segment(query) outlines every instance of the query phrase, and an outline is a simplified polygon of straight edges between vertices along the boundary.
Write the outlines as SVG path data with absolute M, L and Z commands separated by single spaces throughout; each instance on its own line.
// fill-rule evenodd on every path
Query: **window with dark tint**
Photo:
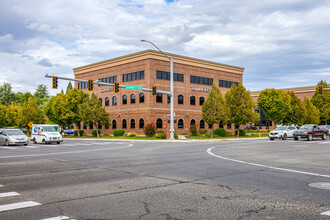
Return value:
M 213 79 L 212 78 L 208 78 L 204 77 L 196 76 L 191 75 L 190 78 L 190 83 L 200 84 L 207 85 L 212 85 L 213 81 Z
M 156 122 L 156 127 L 158 128 L 162 128 L 162 119 L 158 118 Z
M 231 124 L 227 124 L 227 129 L 231 129 Z
M 78 129 L 81 129 L 81 123 L 78 123 Z
M 112 123 L 112 129 L 116 129 L 116 120 L 113 120 Z
M 132 81 L 137 80 L 144 79 L 144 71 L 136 71 L 138 72 L 126 73 L 128 74 L 123 74 L 123 82 Z
M 170 97 L 171 96 L 167 95 L 167 103 L 170 103 Z
M 139 128 L 143 128 L 144 126 L 144 119 L 141 118 L 139 121 Z
M 156 102 L 158 103 L 162 103 L 162 94 L 158 93 L 156 95 Z
M 101 78 L 100 77 L 99 82 L 109 83 L 113 83 L 117 81 L 117 76 L 113 76 L 111 77 Z M 98 84 L 100 86 L 104 86 L 99 84 Z
M 109 106 L 109 101 L 110 103 L 109 97 L 106 97 L 105 100 L 105 106 Z
M 135 120 L 133 119 L 132 118 L 130 123 L 131 125 L 131 129 L 135 129 Z
M 202 106 L 205 100 L 205 98 L 204 97 L 200 97 L 199 101 L 199 105 Z
M 193 119 L 190 121 L 190 125 L 195 125 L 196 123 L 197 122 Z
M 179 119 L 178 122 L 178 128 L 183 129 L 184 128 L 184 124 L 183 119 Z
M 83 125 L 83 129 L 87 129 L 87 127 L 84 123 Z
M 229 88 L 233 85 L 231 84 L 236 84 L 234 85 L 238 86 L 238 82 L 235 82 L 223 80 L 219 80 L 219 87 L 222 87 Z
M 184 104 L 184 100 L 183 95 L 179 94 L 181 95 L 178 95 L 178 104 Z
M 112 98 L 112 104 L 113 106 L 117 105 L 117 98 L 118 97 L 114 96 Z
M 102 107 L 102 98 L 99 98 L 99 100 L 101 104 Z
M 109 126 L 105 126 L 105 129 L 109 129 Z
M 200 129 L 204 129 L 205 128 L 205 124 L 204 120 L 200 120 Z
M 139 103 L 144 103 L 144 93 L 140 93 L 139 96 Z
M 127 127 L 127 123 L 126 119 L 123 119 L 122 122 L 122 129 L 126 129 Z
M 100 124 L 98 124 L 98 129 L 102 129 L 102 125 Z
M 79 82 L 78 85 L 78 90 L 82 89 L 86 89 L 87 87 L 87 82 Z
M 209 129 L 212 129 L 213 124 L 212 126 L 212 124 L 208 124 Z
M 224 124 L 223 126 L 222 122 L 219 123 L 219 128 L 224 128 Z
M 122 104 L 124 104 L 122 105 L 127 104 L 127 95 L 123 95 L 122 98 Z
M 90 129 L 93 129 L 93 123 L 90 123 L 89 125 Z
M 235 125 L 235 129 L 238 129 L 239 127 L 239 125 Z
M 135 104 L 135 94 L 131 94 L 131 104 Z
M 190 105 L 195 105 L 195 96 L 191 96 L 190 99 Z
M 156 73 L 156 77 L 157 79 L 170 80 L 170 72 L 162 71 L 157 70 Z M 173 73 L 173 81 L 183 82 L 183 74 L 175 73 Z

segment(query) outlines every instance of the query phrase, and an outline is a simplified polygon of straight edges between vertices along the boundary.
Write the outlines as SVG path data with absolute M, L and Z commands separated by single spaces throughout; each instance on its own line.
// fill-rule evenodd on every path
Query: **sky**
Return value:
M 52 95 L 67 87 L 68 81 L 59 80 L 59 90 L 51 90 L 51 79 L 45 78 L 45 74 L 74 78 L 73 68 L 149 49 L 155 49 L 152 45 L 139 41 L 143 39 L 151 41 L 166 52 L 245 68 L 242 84 L 250 91 L 258 91 L 268 88 L 286 88 L 316 85 L 321 79 L 330 82 L 330 0 L 324 0 L 247 0 L 237 0 L 233 1 L 223 0 L 94 0 L 54 0 L 50 1 L 38 0 L 0 0 L 0 85 L 6 82 L 11 84 L 15 92 L 34 92 L 38 85 L 45 84 Z

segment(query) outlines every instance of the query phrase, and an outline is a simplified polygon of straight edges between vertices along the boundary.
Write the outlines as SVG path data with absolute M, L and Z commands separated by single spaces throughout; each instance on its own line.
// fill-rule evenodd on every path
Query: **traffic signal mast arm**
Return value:
M 84 82 L 88 83 L 88 80 L 84 80 L 78 79 L 69 78 L 57 76 L 58 79 L 67 80 L 69 81 Z M 114 86 L 114 83 L 110 83 L 100 82 L 97 80 L 93 81 L 94 84 L 104 85 L 109 86 Z M 171 96 L 171 93 L 166 91 L 157 90 L 157 93 L 165 94 Z M 144 88 L 142 88 L 142 91 L 152 92 L 152 89 Z M 52 78 L 53 76 L 46 74 L 45 77 L 48 78 Z M 119 88 L 123 88 L 127 87 L 124 85 L 120 85 L 119 83 Z

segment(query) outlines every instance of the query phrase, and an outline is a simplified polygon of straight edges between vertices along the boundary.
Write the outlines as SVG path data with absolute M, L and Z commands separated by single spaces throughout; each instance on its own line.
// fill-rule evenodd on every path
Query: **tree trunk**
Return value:
M 237 133 L 237 137 L 239 137 L 239 131 L 240 129 L 238 127 Z
M 78 129 L 78 137 L 80 137 L 80 134 L 78 124 L 76 122 L 76 125 Z M 80 122 L 79 121 L 79 123 L 80 123 Z
M 95 125 L 97 135 L 98 139 L 99 137 L 98 127 L 97 127 L 95 122 L 94 126 Z

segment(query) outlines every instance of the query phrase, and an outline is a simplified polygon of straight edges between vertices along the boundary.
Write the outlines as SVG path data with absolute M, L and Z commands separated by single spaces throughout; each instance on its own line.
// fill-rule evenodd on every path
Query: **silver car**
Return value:
M 288 138 L 293 138 L 293 133 L 297 128 L 293 126 L 281 126 L 279 127 L 278 127 L 274 130 L 269 133 L 269 139 L 271 140 L 275 140 L 273 139 L 277 138 L 285 140 Z
M 0 144 L 3 145 L 9 146 L 10 145 L 14 145 L 21 144 L 28 145 L 29 141 L 28 138 L 21 130 L 13 128 L 3 128 L 1 129 L 0 130 Z

